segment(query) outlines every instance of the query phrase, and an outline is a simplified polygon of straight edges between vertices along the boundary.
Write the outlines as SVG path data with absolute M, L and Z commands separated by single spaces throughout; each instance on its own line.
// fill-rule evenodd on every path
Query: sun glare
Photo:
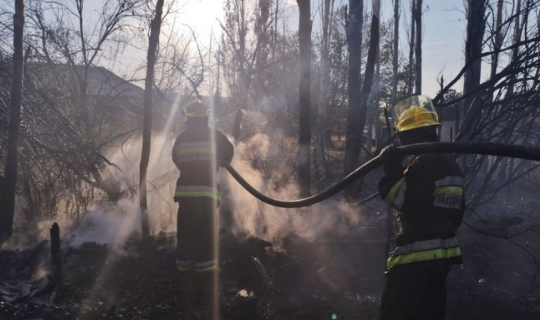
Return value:
M 220 28 L 218 20 L 223 21 L 223 9 L 221 1 L 209 0 L 192 0 L 186 2 L 179 11 L 179 22 L 184 25 L 188 25 L 192 28 L 203 43 L 210 39 L 211 34 L 214 33 L 214 35 L 220 34 Z M 182 26 L 180 29 L 186 28 Z

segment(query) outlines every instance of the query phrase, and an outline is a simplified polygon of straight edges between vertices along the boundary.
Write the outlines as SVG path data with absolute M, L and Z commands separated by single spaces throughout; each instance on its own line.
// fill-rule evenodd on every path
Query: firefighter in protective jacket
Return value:
M 388 257 L 385 278 L 385 285 L 380 308 L 380 320 L 412 320 L 421 319 L 440 320 L 444 318 L 446 302 L 446 279 L 452 264 L 462 264 L 461 252 L 456 237 L 456 232 L 462 221 L 465 207 L 463 174 L 458 164 L 450 154 L 426 154 L 413 157 L 408 165 L 402 166 L 403 159 L 395 154 L 395 146 L 391 145 L 382 150 L 384 176 L 379 183 L 380 195 L 386 203 L 398 210 L 398 230 Z M 396 130 L 402 145 L 438 141 L 436 129 L 440 124 L 430 99 L 424 96 L 414 96 L 397 104 L 394 117 Z
M 219 167 L 230 163 L 234 153 L 234 148 L 227 138 L 220 132 L 208 127 L 208 109 L 202 101 L 196 100 L 186 107 L 184 114 L 187 118 L 185 130 L 176 138 L 172 152 L 173 161 L 181 172 L 177 182 L 174 199 L 179 205 L 177 224 L 177 256 L 176 265 L 180 272 L 191 270 L 202 273 L 216 270 L 217 262 L 214 241 L 217 241 L 217 231 L 216 210 L 219 205 L 219 190 L 216 181 L 216 174 Z

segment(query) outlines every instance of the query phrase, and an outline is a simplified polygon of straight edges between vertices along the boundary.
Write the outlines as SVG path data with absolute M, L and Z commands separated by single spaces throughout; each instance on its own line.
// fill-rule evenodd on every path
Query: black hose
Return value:
M 523 146 L 491 143 L 463 142 L 437 142 L 433 143 L 422 143 L 398 147 L 397 156 L 413 155 L 431 153 L 479 154 L 484 155 L 500 156 L 540 161 L 540 149 Z M 273 206 L 285 208 L 297 208 L 309 206 L 325 200 L 335 195 L 361 177 L 364 176 L 382 164 L 382 159 L 377 156 L 356 169 L 342 180 L 328 189 L 321 193 L 307 198 L 290 201 L 284 201 L 273 199 L 264 195 L 251 186 L 231 165 L 224 166 L 229 172 L 238 182 L 243 187 L 256 198 L 264 202 Z

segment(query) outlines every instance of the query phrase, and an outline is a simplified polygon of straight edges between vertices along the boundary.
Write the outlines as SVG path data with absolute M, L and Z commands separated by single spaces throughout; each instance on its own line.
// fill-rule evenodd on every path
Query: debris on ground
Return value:
M 53 278 L 50 265 L 50 249 L 45 241 L 29 251 L 0 251 L 0 319 L 88 320 L 101 319 L 187 319 L 211 319 L 213 306 L 212 293 L 200 286 L 202 281 L 190 275 L 180 275 L 175 268 L 175 234 L 161 233 L 144 239 L 132 240 L 113 249 L 104 244 L 86 243 L 77 248 L 65 247 L 62 252 L 63 276 L 61 283 Z M 218 309 L 221 319 L 274 319 L 278 320 L 293 319 L 375 319 L 383 283 L 384 259 L 384 242 L 372 242 L 361 239 L 336 240 L 331 238 L 312 243 L 297 237 L 288 237 L 279 247 L 265 240 L 252 237 L 221 234 Z M 459 272 L 451 277 L 449 296 L 455 297 L 464 289 L 453 284 L 464 282 Z M 449 303 L 463 305 L 467 296 L 461 293 L 462 298 L 452 298 Z M 501 304 L 496 295 L 482 305 Z M 452 311 L 452 319 L 459 319 L 464 313 Z M 538 316 L 532 303 L 528 315 Z M 475 286 L 487 285 L 478 278 Z

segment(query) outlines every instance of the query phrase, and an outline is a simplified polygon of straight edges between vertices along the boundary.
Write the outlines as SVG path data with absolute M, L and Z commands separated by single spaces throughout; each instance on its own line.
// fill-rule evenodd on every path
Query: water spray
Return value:
M 529 160 L 540 161 L 540 148 L 533 148 L 525 146 L 493 143 L 463 142 L 436 142 L 432 143 L 421 143 L 397 147 L 396 156 L 402 156 L 432 153 L 443 153 L 466 154 L 487 155 L 508 157 Z M 377 156 L 356 169 L 342 180 L 323 192 L 313 196 L 302 199 L 290 201 L 283 201 L 271 198 L 261 193 L 253 187 L 230 165 L 224 166 L 228 171 L 238 182 L 243 187 L 251 194 L 261 201 L 273 206 L 285 208 L 297 208 L 310 206 L 323 201 L 335 195 L 382 164 L 384 160 L 379 156 Z

